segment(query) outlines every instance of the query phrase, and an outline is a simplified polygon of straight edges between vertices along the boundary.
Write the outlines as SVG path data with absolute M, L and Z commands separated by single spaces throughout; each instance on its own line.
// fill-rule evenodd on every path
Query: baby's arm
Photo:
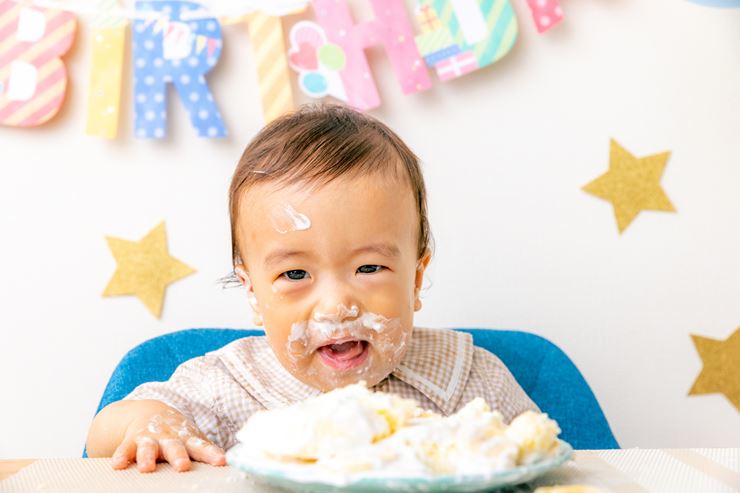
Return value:
M 150 472 L 155 470 L 157 459 L 161 459 L 171 464 L 176 471 L 188 471 L 191 466 L 191 459 L 219 466 L 225 464 L 224 451 L 207 439 L 203 433 L 184 415 L 162 402 L 155 400 L 124 400 L 107 405 L 94 419 L 89 432 L 87 442 L 87 452 L 90 457 L 112 457 L 112 466 L 117 469 L 125 469 L 134 459 L 140 472 Z

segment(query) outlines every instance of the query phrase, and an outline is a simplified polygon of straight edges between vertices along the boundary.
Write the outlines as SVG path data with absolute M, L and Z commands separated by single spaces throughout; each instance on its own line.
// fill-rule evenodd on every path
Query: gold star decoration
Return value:
M 117 263 L 117 269 L 103 292 L 103 296 L 136 295 L 155 317 L 160 317 L 165 294 L 165 290 L 168 285 L 196 271 L 168 254 L 165 226 L 164 220 L 139 241 L 132 241 L 111 237 L 106 237 L 108 245 Z
M 732 403 L 739 412 L 740 410 L 740 327 L 727 339 L 723 341 L 695 335 L 690 335 L 703 362 L 703 368 L 689 391 L 689 395 L 693 395 L 713 393 L 723 393 Z
M 660 185 L 660 180 L 670 152 L 665 152 L 640 158 L 636 158 L 613 139 L 610 139 L 610 157 L 609 170 L 582 188 L 586 192 L 606 200 L 612 203 L 620 235 L 642 210 L 649 210 L 675 212 L 674 207 Z

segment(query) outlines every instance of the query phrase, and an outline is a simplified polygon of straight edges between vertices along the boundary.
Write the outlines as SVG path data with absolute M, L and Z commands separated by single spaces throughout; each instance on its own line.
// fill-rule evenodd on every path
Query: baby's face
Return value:
M 411 188 L 406 182 L 378 174 L 368 176 L 337 179 L 312 191 L 304 184 L 281 187 L 269 183 L 257 185 L 247 190 L 240 207 L 237 232 L 244 265 L 237 266 L 236 271 L 248 290 L 248 297 L 256 316 L 262 319 L 270 346 L 284 367 L 304 383 L 325 391 L 362 380 L 373 386 L 387 376 L 403 358 L 412 332 L 414 311 L 420 308 L 419 291 L 429 255 L 417 259 L 419 220 Z

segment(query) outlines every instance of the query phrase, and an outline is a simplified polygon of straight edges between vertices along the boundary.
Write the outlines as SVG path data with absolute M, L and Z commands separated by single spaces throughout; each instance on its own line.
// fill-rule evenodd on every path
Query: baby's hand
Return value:
M 217 466 L 225 465 L 225 455 L 222 449 L 208 440 L 189 419 L 173 409 L 169 409 L 163 414 L 156 414 L 131 423 L 122 442 L 116 449 L 112 457 L 113 469 L 125 469 L 135 459 L 139 472 L 151 472 L 155 470 L 157 459 L 169 462 L 176 471 L 181 472 L 191 469 L 191 459 Z

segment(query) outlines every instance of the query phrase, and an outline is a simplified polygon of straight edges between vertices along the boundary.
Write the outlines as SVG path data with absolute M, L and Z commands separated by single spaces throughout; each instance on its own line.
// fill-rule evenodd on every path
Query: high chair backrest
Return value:
M 509 369 L 525 391 L 540 408 L 559 423 L 562 430 L 561 438 L 577 449 L 607 449 L 619 447 L 597 400 L 583 376 L 563 351 L 545 338 L 526 332 L 488 329 L 455 329 L 472 334 L 475 344 L 497 355 Z M 217 349 L 236 339 L 243 337 L 265 335 L 259 330 L 215 329 L 189 329 L 162 335 L 144 342 L 129 351 L 114 370 L 101 399 L 97 412 L 110 403 L 122 399 L 138 385 L 145 382 L 167 380 L 179 364 L 187 360 Z

